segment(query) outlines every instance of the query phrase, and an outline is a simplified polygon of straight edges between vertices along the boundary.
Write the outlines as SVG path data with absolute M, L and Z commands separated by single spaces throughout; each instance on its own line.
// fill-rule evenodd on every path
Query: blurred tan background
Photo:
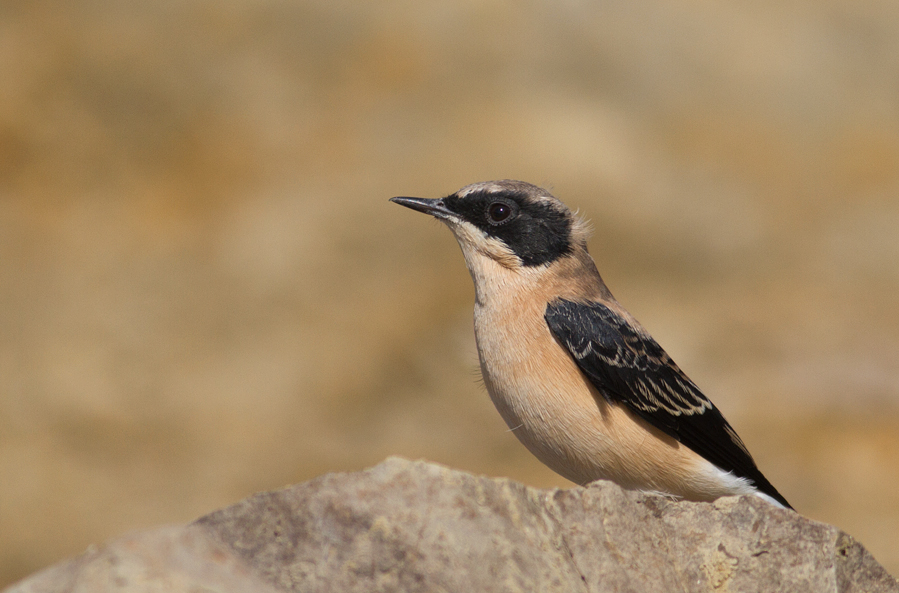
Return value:
M 504 427 L 478 380 L 471 321 L 473 290 L 457 246 L 445 227 L 386 201 L 393 195 L 439 197 L 473 181 L 512 177 L 545 185 L 593 221 L 592 253 L 612 290 L 719 406 L 744 438 L 765 473 L 802 514 L 840 526 L 863 542 L 894 575 L 899 567 L 899 4 L 893 0 L 738 2 L 457 1 L 452 3 L 258 0 L 129 2 L 122 0 L 4 0 L 0 5 L 0 586 L 129 529 L 185 522 L 256 492 L 306 480 L 324 472 L 361 469 L 394 453 L 542 486 L 571 486 L 534 460 Z

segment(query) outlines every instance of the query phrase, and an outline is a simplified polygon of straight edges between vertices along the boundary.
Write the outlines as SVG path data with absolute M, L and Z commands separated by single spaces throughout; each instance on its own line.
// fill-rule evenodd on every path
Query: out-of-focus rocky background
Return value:
M 470 315 L 472 287 L 456 244 L 442 226 L 387 202 L 392 195 L 443 196 L 472 181 L 510 177 L 546 185 L 593 221 L 592 252 L 613 291 L 721 407 L 770 478 L 803 515 L 837 525 L 860 540 L 894 574 L 899 570 L 899 4 L 891 0 L 742 2 L 460 2 L 248 1 L 7 0 L 0 4 L 0 586 L 128 530 L 185 522 L 252 494 L 332 471 L 362 469 L 392 454 L 427 458 L 464 470 L 510 477 L 538 487 L 570 485 L 534 460 L 507 431 L 478 383 Z

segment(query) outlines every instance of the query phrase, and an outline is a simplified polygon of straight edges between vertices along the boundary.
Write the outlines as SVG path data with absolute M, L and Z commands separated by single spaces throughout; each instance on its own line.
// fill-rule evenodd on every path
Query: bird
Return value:
M 523 181 L 499 180 L 471 184 L 444 198 L 393 197 L 390 201 L 432 216 L 449 227 L 457 240 L 475 287 L 474 328 L 481 374 L 490 398 L 511 431 L 540 461 L 575 484 L 586 485 L 599 479 L 609 480 L 628 490 L 659 493 L 679 499 L 706 502 L 728 495 L 753 495 L 782 508 L 793 508 L 760 471 L 742 440 L 717 408 L 632 315 L 612 296 L 587 249 L 590 225 L 547 190 Z

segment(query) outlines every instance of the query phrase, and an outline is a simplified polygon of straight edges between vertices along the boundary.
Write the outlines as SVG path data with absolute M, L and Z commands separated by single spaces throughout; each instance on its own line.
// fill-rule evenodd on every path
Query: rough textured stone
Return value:
M 13 587 L 9 592 L 130 591 L 354 591 L 561 591 L 606 592 L 678 591 L 781 592 L 897 592 L 899 586 L 859 543 L 838 529 L 771 506 L 753 497 L 725 498 L 711 504 L 673 501 L 659 496 L 630 492 L 606 482 L 568 490 L 536 490 L 508 480 L 478 477 L 431 464 L 394 458 L 361 473 L 328 475 L 284 490 L 259 494 L 181 528 L 165 528 L 120 539 L 37 574 Z
M 144 593 L 215 591 L 226 591 L 236 593 L 275 593 L 277 589 L 268 584 L 257 575 L 254 568 L 225 546 L 201 531 L 189 526 L 185 527 L 164 527 L 119 538 L 101 546 L 91 548 L 80 556 L 40 572 L 8 590 L 15 593 L 66 592 L 102 593 L 123 591 Z

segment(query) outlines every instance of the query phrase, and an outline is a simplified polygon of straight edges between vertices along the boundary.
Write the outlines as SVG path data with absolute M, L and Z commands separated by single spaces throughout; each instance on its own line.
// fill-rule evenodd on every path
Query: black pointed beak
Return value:
M 426 213 L 439 218 L 445 218 L 453 215 L 453 212 L 446 208 L 442 199 L 430 199 L 411 197 L 392 197 L 390 201 L 420 212 Z

